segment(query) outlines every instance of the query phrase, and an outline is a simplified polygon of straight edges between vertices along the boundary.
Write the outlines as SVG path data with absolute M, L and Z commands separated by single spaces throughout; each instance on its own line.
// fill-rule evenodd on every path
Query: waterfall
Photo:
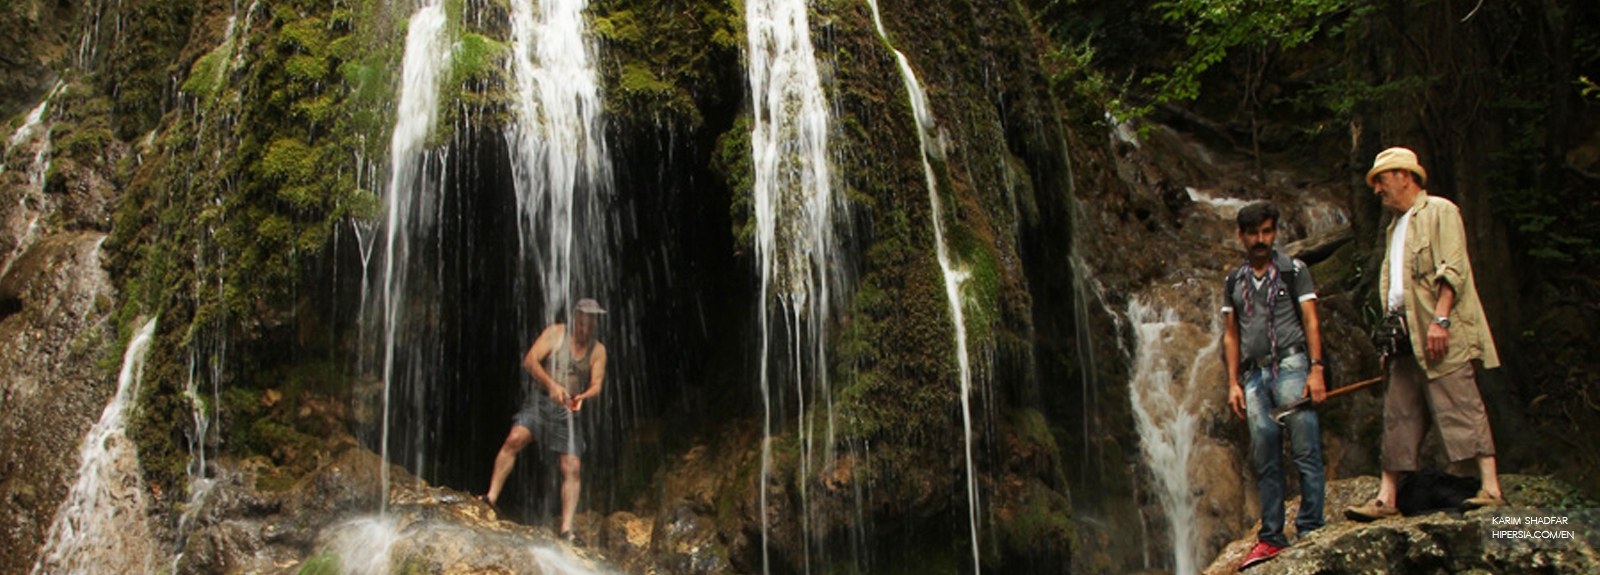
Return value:
M 128 413 L 138 396 L 145 361 L 156 327 L 156 319 L 150 319 L 137 331 L 128 344 L 119 376 L 117 391 L 83 440 L 77 479 L 62 503 L 49 530 L 47 540 L 33 569 L 33 574 L 99 572 L 153 573 L 154 555 L 149 547 L 154 539 L 145 520 L 147 502 L 135 446 L 125 433 Z
M 759 294 L 761 339 L 760 382 L 764 414 L 761 462 L 762 572 L 770 573 L 767 485 L 772 466 L 772 443 L 774 436 L 774 401 L 783 401 L 784 393 L 775 383 L 791 377 L 795 392 L 801 476 L 807 476 L 814 453 L 814 432 L 806 413 L 808 397 L 827 401 L 823 459 L 831 461 L 834 431 L 828 373 L 826 325 L 841 267 L 833 225 L 835 206 L 827 151 L 830 120 L 810 36 L 805 0 L 750 0 L 745 6 L 748 45 L 747 68 L 753 111 L 751 151 L 754 168 L 755 241 L 760 280 Z M 789 340 L 786 366 L 773 358 L 774 330 L 781 327 Z M 805 571 L 810 571 L 809 538 L 807 542 Z
M 974 573 L 981 573 L 978 520 L 979 498 L 974 467 L 971 404 L 972 376 L 961 292 L 962 283 L 970 276 L 969 271 L 956 267 L 946 242 L 941 200 L 932 160 L 943 158 L 944 152 L 937 137 L 937 123 L 928 104 L 926 95 L 906 56 L 894 47 L 883 27 L 877 0 L 869 0 L 877 32 L 895 54 L 916 123 L 920 153 L 930 201 L 932 222 L 935 233 L 936 255 L 943 276 L 955 334 L 955 351 L 959 370 L 969 527 Z
M 1191 459 L 1195 459 L 1200 420 L 1198 404 L 1201 386 L 1215 386 L 1216 382 L 1204 376 L 1215 374 L 1202 368 L 1203 364 L 1216 358 L 1221 339 L 1213 333 L 1221 329 L 1217 324 L 1209 331 L 1202 331 L 1180 320 L 1176 311 L 1147 303 L 1138 294 L 1130 299 L 1126 316 L 1135 329 L 1136 345 L 1130 394 L 1142 451 L 1149 470 L 1155 477 L 1155 488 L 1163 512 L 1171 528 L 1174 571 L 1177 575 L 1193 575 L 1199 571 L 1200 542 L 1196 494 L 1190 478 Z M 1196 346 L 1198 341 L 1210 341 L 1206 346 Z
M 536 14 L 530 0 L 516 0 L 511 3 L 512 45 L 511 71 L 516 84 L 516 120 L 506 134 L 511 148 L 522 253 L 519 262 L 533 267 L 518 276 L 523 281 L 530 272 L 538 277 L 533 286 L 517 285 L 519 294 L 538 286 L 543 295 L 542 324 L 549 324 L 563 317 L 577 297 L 593 296 L 605 303 L 610 299 L 602 291 L 614 286 L 607 235 L 610 226 L 603 211 L 612 194 L 610 164 L 604 139 L 601 94 L 583 14 L 587 0 L 547 0 L 540 2 Z
M 9 157 L 13 150 L 37 138 L 38 142 L 33 159 L 27 170 L 27 183 L 18 195 L 18 209 L 5 225 L 20 225 L 22 216 L 33 213 L 24 229 L 5 231 L 16 234 L 17 242 L 13 249 L 0 264 L 0 278 L 6 274 L 17 259 L 33 244 L 41 230 L 39 225 L 40 219 L 48 214 L 37 213 L 41 206 L 48 206 L 52 203 L 37 199 L 43 194 L 53 152 L 53 147 L 49 127 L 44 124 L 50 102 L 65 86 L 58 81 L 48 94 L 25 116 L 24 121 L 6 141 L 3 158 Z M 0 162 L 0 174 L 4 174 L 6 162 Z
M 6 141 L 6 152 L 9 153 L 11 149 L 29 140 L 37 132 L 47 110 L 51 99 L 61 90 L 64 84 L 58 81 L 49 93 L 42 99 L 40 103 L 25 116 L 24 121 Z M 4 169 L 4 165 L 0 165 L 0 170 Z
M 422 194 L 426 139 L 433 129 L 439 105 L 439 84 L 449 60 L 442 32 L 447 22 L 442 6 L 429 2 L 411 17 L 403 61 L 396 123 L 391 140 L 390 179 L 385 200 L 388 208 L 382 296 L 384 340 L 383 373 L 383 417 L 380 448 L 384 462 L 391 461 L 389 438 L 392 393 L 394 389 L 414 389 L 423 375 L 407 368 L 411 358 L 397 357 L 397 350 L 409 342 L 400 340 L 407 293 L 405 266 L 410 250 L 409 233 L 415 220 L 427 225 L 427 207 L 416 201 Z M 382 470 L 383 505 L 387 507 L 388 464 Z M 407 360 L 406 367 L 396 364 Z

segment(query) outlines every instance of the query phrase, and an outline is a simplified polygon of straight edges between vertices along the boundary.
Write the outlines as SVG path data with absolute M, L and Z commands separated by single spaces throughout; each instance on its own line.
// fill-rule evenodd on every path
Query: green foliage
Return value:
M 1241 47 L 1260 51 L 1289 49 L 1311 40 L 1322 27 L 1324 19 L 1346 7 L 1346 2 L 1335 0 L 1169 0 L 1155 3 L 1154 8 L 1163 11 L 1166 19 L 1181 24 L 1187 32 L 1188 54 L 1169 72 L 1154 75 L 1149 81 L 1158 86 L 1157 100 L 1192 100 L 1200 95 L 1200 75 L 1226 58 L 1230 51 Z
M 1586 76 L 1581 76 L 1576 83 L 1581 87 L 1580 94 L 1585 97 L 1600 100 L 1600 85 L 1597 85 Z
M 1547 98 L 1540 92 L 1517 90 L 1518 85 L 1537 85 L 1537 72 L 1526 70 L 1506 79 L 1506 89 L 1498 92 L 1491 101 L 1491 109 L 1503 118 L 1507 136 L 1500 141 L 1500 149 L 1492 156 L 1498 169 L 1491 171 L 1493 208 L 1515 231 L 1516 245 L 1536 262 L 1555 265 L 1591 265 L 1600 259 L 1600 223 L 1585 215 L 1592 212 L 1589 190 L 1571 186 L 1534 186 L 1536 175 L 1526 158 L 1540 157 L 1549 138 Z
M 1132 83 L 1130 76 L 1121 81 L 1115 81 L 1096 65 L 1096 49 L 1091 35 L 1075 43 L 1058 45 L 1046 50 L 1041 59 L 1046 65 L 1053 91 L 1060 94 L 1071 94 L 1077 101 L 1088 102 L 1118 118 L 1130 118 L 1148 114 L 1151 109 L 1149 105 L 1134 105 L 1129 98 L 1129 90 Z
M 1331 112 L 1338 120 L 1346 119 L 1360 105 L 1383 102 L 1397 96 L 1420 91 L 1440 81 L 1437 77 L 1406 76 L 1392 81 L 1374 84 L 1361 80 L 1347 78 L 1321 83 L 1287 97 L 1283 100 L 1299 111 L 1315 114 L 1324 111 Z

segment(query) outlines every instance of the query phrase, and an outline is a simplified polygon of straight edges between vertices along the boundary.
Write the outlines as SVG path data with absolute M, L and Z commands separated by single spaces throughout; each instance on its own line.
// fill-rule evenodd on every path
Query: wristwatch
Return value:
M 1451 325 L 1451 320 L 1447 317 L 1435 317 L 1432 322 L 1446 329 L 1449 329 Z

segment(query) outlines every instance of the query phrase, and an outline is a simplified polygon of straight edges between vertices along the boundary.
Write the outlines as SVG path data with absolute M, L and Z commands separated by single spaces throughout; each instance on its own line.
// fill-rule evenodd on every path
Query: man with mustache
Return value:
M 1247 261 L 1228 275 L 1224 283 L 1224 352 L 1229 384 L 1228 401 L 1235 414 L 1248 421 L 1261 505 L 1261 524 L 1258 541 L 1240 565 L 1241 570 L 1271 559 L 1289 545 L 1285 533 L 1285 482 L 1282 458 L 1284 430 L 1288 430 L 1292 456 L 1300 477 L 1301 505 L 1295 521 L 1299 538 L 1324 525 L 1325 478 L 1320 446 L 1320 432 L 1316 410 L 1302 409 L 1291 413 L 1282 427 L 1269 414 L 1275 408 L 1308 396 L 1317 404 L 1326 397 L 1315 288 L 1306 263 L 1286 256 L 1273 249 L 1280 212 L 1268 202 L 1258 202 L 1241 209 L 1237 217 L 1239 240 L 1248 253 Z
M 1395 215 L 1387 231 L 1388 245 L 1378 284 L 1392 323 L 1406 331 L 1385 361 L 1389 381 L 1385 396 L 1380 488 L 1375 501 L 1345 510 L 1349 519 L 1368 522 L 1401 514 L 1396 508 L 1400 475 L 1420 469 L 1419 452 L 1431 419 L 1438 426 L 1447 457 L 1452 461 L 1477 460 L 1482 488 L 1462 505 L 1466 508 L 1506 505 L 1498 482 L 1493 439 L 1482 398 L 1476 384 L 1473 360 L 1481 361 L 1485 369 L 1499 366 L 1498 354 L 1476 291 L 1467 250 L 1465 228 L 1457 205 L 1443 198 L 1430 195 L 1422 188 L 1428 176 L 1412 150 L 1395 146 L 1380 152 L 1366 178 L 1383 205 Z

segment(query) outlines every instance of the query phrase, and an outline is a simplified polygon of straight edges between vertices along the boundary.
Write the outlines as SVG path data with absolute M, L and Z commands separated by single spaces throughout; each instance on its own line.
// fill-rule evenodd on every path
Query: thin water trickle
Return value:
M 805 411 L 808 397 L 822 400 L 827 410 L 822 442 L 825 462 L 833 457 L 834 431 L 828 375 L 826 322 L 837 293 L 842 258 L 836 251 L 834 221 L 836 208 L 827 153 L 830 120 L 810 34 L 805 0 L 750 0 L 745 6 L 747 33 L 747 71 L 751 92 L 753 117 L 750 149 L 754 166 L 755 242 L 759 277 L 761 352 L 759 381 L 763 405 L 762 479 L 760 492 L 763 573 L 771 573 L 767 484 L 772 468 L 772 442 L 776 431 L 774 402 L 783 401 L 783 380 L 790 377 L 797 396 L 801 474 L 807 473 L 815 456 L 815 430 L 804 427 L 808 420 Z M 774 342 L 787 337 L 786 357 L 774 359 Z M 803 570 L 811 570 L 810 542 L 807 538 Z M 802 514 L 803 529 L 809 518 Z
M 156 319 L 150 319 L 140 327 L 128 344 L 119 376 L 117 391 L 83 440 L 76 481 L 58 510 L 38 559 L 32 570 L 33 574 L 102 572 L 111 573 L 150 573 L 155 559 L 150 546 L 154 540 L 145 521 L 147 503 L 135 444 L 125 433 L 129 411 L 138 395 L 146 359 L 156 327 Z
M 24 117 L 24 121 L 7 140 L 6 152 L 31 139 L 42 123 L 50 102 L 56 93 L 60 91 L 64 84 L 58 81 L 49 93 Z M 4 166 L 0 166 L 1 171 Z
M 449 61 L 447 44 L 443 34 L 447 18 L 438 3 L 429 3 L 420 8 L 410 20 L 401 74 L 397 119 L 391 141 L 390 179 L 385 200 L 388 209 L 382 297 L 384 341 L 383 372 L 383 415 L 380 449 L 384 461 L 391 461 L 389 439 L 392 389 L 410 389 L 412 382 L 396 382 L 397 378 L 419 376 L 399 368 L 397 363 L 407 359 L 396 357 L 404 317 L 406 289 L 405 263 L 409 261 L 409 235 L 413 220 L 418 219 L 420 188 L 426 184 L 421 176 L 424 170 L 426 138 L 433 130 L 439 106 L 439 85 Z M 389 485 L 388 464 L 381 471 L 382 493 L 387 494 Z M 381 504 L 387 509 L 387 495 Z
M 890 47 L 896 57 L 916 123 L 921 159 L 931 206 L 931 216 L 935 233 L 936 255 L 944 279 L 947 303 L 951 311 L 955 338 L 955 352 L 958 366 L 963 428 L 963 437 L 969 526 L 974 573 L 981 573 L 979 542 L 979 498 L 973 454 L 973 429 L 971 404 L 972 386 L 972 372 L 961 292 L 961 288 L 970 273 L 956 265 L 946 242 L 942 203 L 932 162 L 944 157 L 935 119 L 927 101 L 926 94 L 906 56 L 893 45 L 884 29 L 876 0 L 869 0 L 878 34 Z

